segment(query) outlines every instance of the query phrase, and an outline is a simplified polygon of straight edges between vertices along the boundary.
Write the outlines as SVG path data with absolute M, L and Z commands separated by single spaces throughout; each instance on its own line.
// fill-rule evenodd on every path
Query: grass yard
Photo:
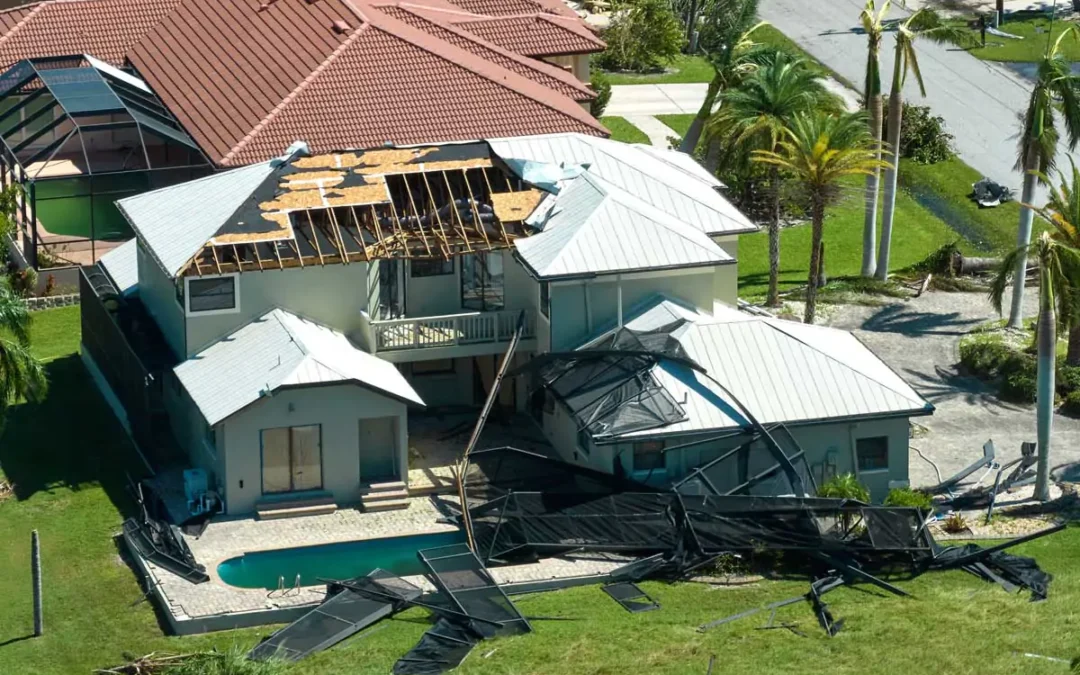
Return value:
M 606 72 L 612 85 L 655 84 L 686 83 L 698 83 L 711 81 L 714 71 L 711 65 L 704 57 L 696 55 L 679 55 L 672 60 L 663 72 L 649 73 Z
M 643 132 L 624 118 L 616 116 L 606 116 L 598 119 L 611 133 L 611 138 L 614 140 L 629 143 L 638 143 L 649 144 L 649 137 Z
M 1008 15 L 1005 21 L 1000 27 L 1002 31 L 1022 37 L 1020 40 L 1000 37 L 988 34 L 986 38 L 986 47 L 977 47 L 969 50 L 972 55 L 985 60 L 1019 62 L 1037 62 L 1042 58 L 1050 41 L 1054 40 L 1068 27 L 1077 23 L 1058 19 L 1054 20 L 1052 28 L 1050 18 L 1048 14 L 1024 12 Z M 1080 40 L 1066 39 L 1062 45 L 1063 52 L 1069 60 L 1080 60 Z M 980 36 L 980 30 L 972 29 L 970 34 L 978 41 Z M 957 25 L 968 26 L 968 20 L 956 20 Z
M 696 115 L 691 114 L 671 114 L 667 115 L 656 115 L 657 119 L 678 133 L 680 137 L 684 137 Z

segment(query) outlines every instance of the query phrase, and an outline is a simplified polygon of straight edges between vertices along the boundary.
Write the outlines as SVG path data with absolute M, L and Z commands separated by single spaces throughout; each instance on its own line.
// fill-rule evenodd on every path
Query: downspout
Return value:
M 621 284 L 622 278 L 621 274 L 616 276 L 617 292 L 617 328 L 623 328 L 623 305 L 622 286 Z

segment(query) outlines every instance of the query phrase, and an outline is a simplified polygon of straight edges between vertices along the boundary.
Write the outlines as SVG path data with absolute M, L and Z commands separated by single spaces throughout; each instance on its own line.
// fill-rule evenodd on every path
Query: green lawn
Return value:
M 1053 21 L 1052 29 L 1049 16 L 1044 14 L 1017 13 L 1007 17 L 1005 22 L 1000 26 L 1002 31 L 1022 37 L 1020 40 L 995 36 L 988 34 L 986 38 L 986 47 L 977 47 L 969 50 L 971 54 L 984 60 L 1022 62 L 1037 62 L 1045 54 L 1048 44 L 1069 26 L 1077 24 L 1059 19 Z M 1067 38 L 1062 44 L 1063 52 L 1069 60 L 1080 60 L 1080 41 Z M 970 31 L 973 38 L 978 41 L 981 33 L 974 29 Z M 968 20 L 956 20 L 957 25 L 968 25 Z
M 685 135 L 695 117 L 693 114 L 671 114 L 667 115 L 657 115 L 656 118 L 678 133 L 680 137 Z
M 646 134 L 622 117 L 612 116 L 601 117 L 599 121 L 611 132 L 611 139 L 628 143 L 638 143 L 649 144 L 649 139 Z
M 611 85 L 655 84 L 660 83 L 691 83 L 710 82 L 714 74 L 713 68 L 704 57 L 696 55 L 679 55 L 672 60 L 663 72 L 651 73 L 643 73 L 607 72 Z
M 770 24 L 762 27 L 753 33 L 752 39 L 757 43 L 784 50 L 804 58 L 823 76 L 831 77 L 847 87 L 856 91 L 861 91 L 861 88 L 856 86 L 848 80 L 817 60 L 794 41 Z

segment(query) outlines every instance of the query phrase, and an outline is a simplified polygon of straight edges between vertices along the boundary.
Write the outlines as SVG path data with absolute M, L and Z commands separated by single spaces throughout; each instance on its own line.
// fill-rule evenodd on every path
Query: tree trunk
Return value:
M 713 107 L 720 89 L 721 82 L 720 73 L 715 73 L 708 86 L 705 99 L 691 124 L 679 147 L 680 151 L 692 155 L 699 142 L 705 123 L 711 115 Z
M 875 168 L 871 174 L 866 177 L 865 213 L 862 264 L 861 273 L 863 277 L 874 277 L 876 266 L 876 235 L 878 200 L 878 194 L 880 179 L 879 171 Z M 879 93 L 869 97 L 868 104 L 870 115 L 871 134 L 878 145 L 877 158 L 881 157 L 880 146 L 882 127 L 882 97 Z
M 778 292 L 778 280 L 780 260 L 780 225 L 781 209 L 779 168 L 774 166 L 770 172 L 770 183 L 772 202 L 772 211 L 769 226 L 769 278 L 766 305 L 774 308 L 780 304 Z
M 718 169 L 720 162 L 720 155 L 721 147 L 719 141 L 714 138 L 708 141 L 705 160 L 705 166 L 708 172 L 715 175 Z
M 1072 326 L 1069 330 L 1067 352 L 1066 357 L 1066 364 L 1072 366 L 1080 366 L 1080 324 Z
M 806 293 L 806 301 L 803 321 L 807 324 L 812 324 L 815 318 L 816 304 L 821 256 L 821 246 L 823 237 L 824 201 L 822 197 L 815 196 L 811 207 L 812 217 L 812 231 L 811 256 Z
M 1017 247 L 1026 250 L 1030 243 L 1033 218 L 1033 210 L 1029 205 L 1033 203 L 1038 179 L 1034 172 L 1038 169 L 1036 154 L 1029 148 L 1027 155 L 1023 185 L 1017 243 Z M 1022 326 L 1023 301 L 1027 261 L 1027 253 L 1021 253 L 1017 258 L 1014 270 L 1013 290 L 1008 327 L 1017 328 Z
M 1056 320 L 1052 292 L 1049 288 L 1040 288 L 1040 310 L 1038 326 L 1037 416 L 1037 434 L 1038 450 L 1035 498 L 1041 501 L 1047 501 L 1049 497 L 1050 442 L 1054 407 L 1055 383 Z
M 898 167 L 900 155 L 900 135 L 902 120 L 902 100 L 896 73 L 894 73 L 893 89 L 889 98 L 888 123 L 888 148 L 890 155 L 887 159 L 889 165 L 885 171 L 884 199 L 882 222 L 875 277 L 883 281 L 887 279 L 890 261 L 891 238 L 894 220 L 896 193 L 898 182 Z

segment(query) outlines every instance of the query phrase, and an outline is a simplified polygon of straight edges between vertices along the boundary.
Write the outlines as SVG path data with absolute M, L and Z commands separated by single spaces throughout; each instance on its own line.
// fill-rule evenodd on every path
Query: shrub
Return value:
M 929 107 L 904 103 L 902 109 L 900 144 L 900 156 L 921 164 L 930 164 L 951 159 L 955 154 L 952 147 L 953 136 L 945 131 L 943 118 L 932 114 Z M 887 138 L 887 115 L 884 125 Z
M 870 497 L 868 489 L 859 482 L 854 474 L 849 473 L 832 477 L 818 488 L 818 496 L 824 498 L 849 499 L 864 502 L 869 502 Z
M 906 487 L 904 488 L 895 488 L 890 491 L 882 504 L 886 506 L 901 507 L 912 507 L 926 510 L 932 509 L 933 505 L 931 497 L 926 493 Z
M 684 39 L 682 24 L 666 0 L 631 0 L 617 5 L 610 25 L 602 34 L 608 48 L 596 58 L 596 66 L 606 70 L 623 70 L 646 72 L 659 70 L 679 53 L 683 45 Z
M 1001 385 L 1000 396 L 1005 399 L 1017 402 L 1028 403 L 1033 403 L 1036 401 L 1037 389 L 1037 383 L 1035 375 L 1024 372 L 1015 372 L 1005 377 Z
M 590 113 L 593 117 L 598 118 L 602 116 L 611 97 L 611 84 L 609 78 L 601 71 L 595 71 L 592 75 L 589 87 L 597 96 L 590 102 Z
M 1056 380 L 1057 390 L 1061 395 L 1066 396 L 1072 392 L 1080 390 L 1080 366 L 1060 365 L 1057 370 Z
M 968 523 L 961 513 L 957 512 L 953 512 L 941 522 L 941 528 L 946 532 L 952 534 L 958 534 L 968 530 Z
M 961 343 L 959 350 L 961 364 L 973 374 L 980 377 L 987 378 L 994 378 L 1000 373 L 1002 365 L 1013 355 L 1013 351 L 1001 342 L 984 339 L 975 339 Z
M 1080 417 L 1080 390 L 1073 390 L 1066 395 L 1062 408 L 1063 412 L 1072 416 Z

